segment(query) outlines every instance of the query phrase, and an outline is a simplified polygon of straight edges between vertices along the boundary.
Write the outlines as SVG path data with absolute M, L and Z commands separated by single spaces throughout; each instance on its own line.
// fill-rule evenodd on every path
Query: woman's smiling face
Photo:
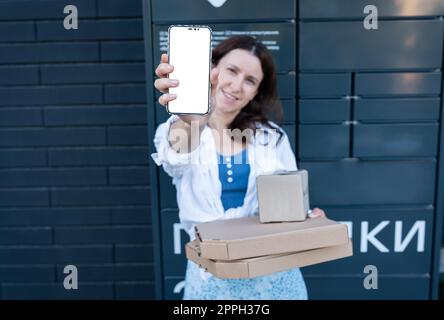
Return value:
M 260 84 L 263 78 L 263 73 L 260 60 L 253 54 L 246 50 L 240 49 L 234 49 L 221 58 L 217 66 L 219 70 L 219 75 L 215 98 L 218 112 L 227 113 L 237 113 L 251 101 L 256 95 Z

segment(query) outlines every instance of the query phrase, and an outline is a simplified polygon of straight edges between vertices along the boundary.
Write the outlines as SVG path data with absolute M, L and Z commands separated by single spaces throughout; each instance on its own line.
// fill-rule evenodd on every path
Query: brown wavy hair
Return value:
M 277 90 L 277 82 L 276 71 L 272 56 L 268 50 L 261 42 L 250 36 L 235 36 L 227 39 L 222 42 L 212 50 L 212 64 L 217 66 L 220 60 L 231 51 L 235 49 L 243 49 L 248 51 L 256 56 L 260 60 L 263 73 L 263 78 L 258 88 L 257 95 L 245 106 L 228 126 L 229 130 L 238 129 L 242 131 L 246 129 L 252 129 L 255 134 L 258 122 L 267 127 L 272 129 L 276 129 L 280 136 L 278 142 L 284 133 L 277 127 L 273 126 L 269 118 L 271 114 L 275 122 L 281 123 L 283 114 L 282 107 Z

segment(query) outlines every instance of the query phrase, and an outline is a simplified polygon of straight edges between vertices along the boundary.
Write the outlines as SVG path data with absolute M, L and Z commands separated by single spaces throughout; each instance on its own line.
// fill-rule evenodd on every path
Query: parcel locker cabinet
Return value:
M 189 235 L 185 232 L 180 223 L 177 209 L 165 209 L 161 211 L 160 223 L 161 222 L 163 253 L 163 258 L 164 272 L 165 276 L 183 276 L 183 270 L 185 269 L 187 260 L 186 259 L 184 249 L 186 243 L 190 241 Z
M 354 129 L 354 155 L 359 158 L 386 157 L 437 157 L 439 123 L 413 124 L 407 124 L 357 124 Z
M 296 58 L 295 60 L 296 47 L 295 22 L 288 22 L 274 23 L 276 22 L 262 23 L 253 22 L 248 24 L 242 23 L 207 23 L 212 30 L 212 48 L 216 47 L 222 41 L 232 36 L 239 35 L 247 35 L 254 36 L 266 46 L 272 55 L 278 74 L 284 74 L 295 70 Z M 155 61 L 160 61 L 161 54 L 167 52 L 168 44 L 168 29 L 171 24 L 157 25 L 153 27 L 153 35 L 154 41 L 153 45 Z M 287 41 L 293 37 L 294 41 Z
M 355 299 L 428 299 L 431 288 L 431 277 L 429 272 L 433 263 L 433 233 L 428 231 L 434 229 L 434 210 L 432 206 L 392 206 L 388 208 L 358 206 L 349 208 L 324 206 L 328 216 L 335 220 L 347 224 L 353 243 L 353 257 L 302 268 L 309 295 L 311 299 Z M 364 279 L 367 274 L 363 272 L 366 266 L 375 266 L 378 273 L 378 290 L 369 290 L 364 287 Z M 333 276 L 331 270 L 335 270 Z M 327 277 L 323 274 L 332 275 Z
M 413 70 L 441 68 L 442 58 L 443 30 L 444 21 L 430 18 L 430 20 L 416 20 L 378 21 L 378 30 L 368 30 L 364 28 L 363 21 L 340 21 L 304 22 L 300 23 L 299 42 L 299 67 L 301 71 L 334 71 L 391 70 L 401 70 L 408 69 Z
M 441 92 L 441 82 L 442 76 L 441 71 L 432 71 L 430 72 L 411 72 L 383 73 L 357 73 L 355 81 L 355 91 L 358 96 L 363 98 L 372 97 L 410 97 L 408 96 L 421 97 L 438 96 Z
M 243 34 L 254 36 L 270 50 L 277 69 L 278 89 L 284 111 L 282 127 L 288 136 L 294 152 L 296 152 L 297 111 L 296 100 L 296 68 L 297 60 L 296 19 L 297 0 L 281 0 L 278 5 L 273 2 L 245 0 L 236 1 L 230 0 L 191 0 L 186 2 L 175 0 L 144 0 L 144 18 L 147 83 L 155 82 L 154 68 L 160 60 L 160 55 L 168 49 L 168 26 L 174 24 L 205 24 L 211 26 L 213 33 L 213 47 L 228 37 Z M 176 191 L 171 179 L 162 169 L 154 165 L 151 167 L 153 228 L 156 229 L 153 240 L 156 263 L 156 298 L 181 299 L 183 294 L 183 278 L 185 274 L 185 260 L 183 246 L 188 239 L 184 231 L 180 230 L 176 198 Z M 165 121 L 169 116 L 157 102 L 159 93 L 147 85 L 147 101 L 155 111 L 148 116 L 149 138 L 151 142 L 157 125 Z M 150 152 L 154 152 L 152 142 Z
M 392 275 L 401 274 L 420 275 L 429 272 L 432 265 L 432 252 L 433 234 L 426 231 L 434 227 L 434 210 L 432 206 L 407 205 L 400 205 L 387 208 L 364 206 L 357 206 L 348 208 L 327 206 L 324 207 L 330 218 L 348 225 L 349 235 L 353 241 L 354 254 L 352 258 L 333 261 L 326 263 L 303 268 L 304 274 L 311 275 L 327 273 L 332 269 L 338 274 L 362 274 L 365 265 L 376 265 L 381 275 Z M 401 259 L 404 263 L 399 263 Z
M 440 118 L 440 104 L 441 100 L 439 96 L 432 98 L 379 98 L 364 98 L 355 101 L 354 108 L 354 118 L 361 123 L 385 123 L 389 122 L 393 123 L 398 122 L 403 122 L 407 123 L 414 122 L 418 123 L 423 122 L 438 122 Z
M 338 296 L 327 284 L 347 287 L 339 293 L 339 298 L 368 299 L 374 298 L 409 299 L 437 298 L 437 291 L 440 241 L 442 230 L 442 178 L 443 162 L 441 155 L 443 137 L 442 118 L 442 94 L 443 28 L 444 2 L 411 0 L 399 1 L 375 1 L 371 3 L 359 0 L 299 0 L 298 67 L 299 89 L 298 148 L 299 166 L 310 172 L 310 200 L 313 205 L 336 209 L 327 211 L 328 216 L 350 222 L 361 229 L 360 236 L 354 240 L 354 262 L 364 263 L 369 259 L 382 270 L 380 281 L 384 280 L 385 290 L 363 290 L 362 271 L 352 270 L 354 263 L 341 265 L 340 261 L 306 270 L 308 290 L 324 297 Z M 362 227 L 372 230 L 377 226 L 383 228 L 376 240 L 390 243 L 401 242 L 410 230 L 423 240 L 424 252 L 395 252 L 394 248 L 375 256 L 370 250 L 366 253 L 357 251 L 356 244 L 367 243 Z M 378 30 L 368 30 L 363 27 L 364 9 L 369 3 L 377 8 L 379 17 Z M 339 134 L 321 140 L 316 129 L 325 130 L 325 126 L 341 126 L 341 121 L 349 126 L 348 137 Z M 344 270 L 357 276 L 360 281 L 333 276 L 327 280 L 314 274 L 326 270 Z M 341 157 L 328 148 L 341 138 L 348 142 L 348 155 Z M 348 114 L 338 107 L 338 101 L 349 101 Z M 350 81 L 346 84 L 340 81 L 339 75 L 349 75 Z M 361 216 L 367 220 L 368 226 L 357 223 Z M 394 207 L 401 207 L 400 211 L 390 214 Z M 395 267 L 396 261 L 403 261 L 400 265 L 409 267 Z M 429 208 L 425 212 L 413 208 Z M 328 107 L 326 100 L 334 102 Z M 369 216 L 361 210 L 368 210 Z
M 330 263 L 331 269 L 340 275 L 326 279 L 318 276 L 325 266 L 315 266 L 304 270 L 310 293 L 356 299 L 428 299 L 437 297 L 439 257 L 442 229 L 442 169 L 443 161 L 441 157 L 443 130 L 441 123 L 442 103 L 443 20 L 436 17 L 444 15 L 444 2 L 431 0 L 425 7 L 422 1 L 375 1 L 379 16 L 385 18 L 378 21 L 378 30 L 366 30 L 363 24 L 365 2 L 358 0 L 299 0 L 298 65 L 298 119 L 299 167 L 309 170 L 311 203 L 326 209 L 327 215 L 353 225 L 354 256 L 349 264 L 339 261 Z M 363 288 L 363 270 L 358 270 L 359 264 L 372 264 L 379 267 L 384 290 L 369 291 Z M 349 126 L 348 137 L 343 137 L 343 143 L 349 147 L 345 156 L 331 147 L 341 136 L 319 138 L 319 132 L 340 124 Z M 341 275 L 341 270 L 348 274 L 354 274 L 356 279 Z M 338 292 L 329 289 L 328 285 L 343 289 Z M 374 238 L 368 236 L 371 230 L 378 234 Z M 398 266 L 398 261 L 406 261 L 406 266 Z M 368 252 L 360 249 L 368 243 Z M 348 101 L 348 111 L 343 103 Z
M 374 0 L 370 2 L 366 0 L 299 0 L 299 18 L 305 20 L 324 19 L 328 19 L 332 20 L 336 19 L 351 18 L 362 20 L 366 15 L 362 10 L 369 4 L 374 5 L 378 10 L 379 17 L 388 18 L 406 18 L 410 17 L 414 18 L 419 17 L 425 18 L 429 17 L 431 18 L 444 15 L 444 2 L 440 0 L 407 0 L 403 1 L 395 0 Z
M 184 275 L 180 277 L 175 276 L 171 277 L 168 276 L 163 279 L 162 279 L 161 283 L 164 289 L 164 295 L 163 299 L 172 300 L 182 300 L 184 291 L 184 287 L 185 283 L 184 279 Z
M 276 3 L 271 4 L 265 1 L 249 0 L 234 1 L 228 0 L 208 0 L 204 1 L 198 0 L 189 0 L 185 1 L 175 0 L 152 0 L 152 21 L 156 24 L 168 23 L 175 22 L 179 23 L 210 22 L 214 23 L 219 22 L 253 22 L 260 21 L 285 20 L 296 19 L 297 2 L 293 0 L 280 0 L 278 4 Z
M 339 98 L 337 99 L 299 99 L 299 123 L 303 124 L 316 123 L 342 123 L 350 119 L 350 99 Z
M 299 161 L 299 167 L 308 171 L 310 175 L 309 189 L 310 193 L 310 203 L 314 206 L 338 206 L 361 205 L 401 205 L 408 204 L 431 205 L 435 204 L 436 159 L 412 160 L 358 160 L 353 158 L 334 161 Z
M 352 79 L 350 73 L 299 73 L 299 88 L 298 93 L 301 98 L 337 98 L 351 95 L 351 83 Z
M 350 129 L 348 124 L 300 124 L 298 133 L 299 139 L 299 152 L 298 152 L 300 159 L 320 158 L 325 159 L 341 159 L 347 157 L 349 153 L 349 139 Z
M 170 176 L 168 176 L 162 168 L 157 168 L 158 172 L 159 183 L 158 186 L 160 191 L 159 196 L 159 205 L 161 209 L 177 209 L 176 194 L 176 187 L 172 184 L 172 180 Z
M 153 69 L 166 45 L 165 29 L 171 24 L 200 23 L 215 26 L 215 42 L 239 32 L 254 34 L 266 41 L 278 66 L 279 88 L 284 106 L 284 127 L 295 149 L 299 167 L 309 170 L 311 204 L 325 209 L 329 217 L 346 223 L 351 233 L 355 255 L 351 258 L 303 268 L 310 299 L 428 299 L 437 297 L 443 204 L 442 199 L 444 178 L 443 171 L 442 144 L 444 133 L 442 125 L 442 74 L 444 21 L 440 19 L 444 14 L 443 1 L 429 0 L 427 7 L 418 0 L 376 0 L 373 4 L 379 8 L 379 30 L 364 30 L 363 23 L 365 2 L 360 0 L 302 0 L 282 1 L 278 5 L 263 1 L 236 0 L 218 1 L 219 7 L 213 6 L 210 0 L 196 0 L 185 3 L 174 0 L 144 0 L 147 81 L 154 81 Z M 154 247 L 156 263 L 156 292 L 158 298 L 181 299 L 183 294 L 185 265 L 183 248 L 177 250 L 177 245 L 187 241 L 183 230 L 177 230 L 175 189 L 167 175 L 153 165 L 151 169 Z M 376 265 L 380 273 L 378 290 L 365 290 L 363 267 L 368 264 Z M 157 124 L 163 122 L 167 116 L 160 107 L 148 117 L 150 142 Z M 156 103 L 156 92 L 147 87 L 148 103 Z M 181 9 L 172 11 L 164 10 L 166 6 Z

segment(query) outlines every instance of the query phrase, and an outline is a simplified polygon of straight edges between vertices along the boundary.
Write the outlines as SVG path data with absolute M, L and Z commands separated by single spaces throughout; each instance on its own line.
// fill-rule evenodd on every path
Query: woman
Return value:
M 211 78 L 212 87 L 211 112 L 206 116 L 174 115 L 158 127 L 154 140 L 157 152 L 152 155 L 157 165 L 162 165 L 164 169 L 172 178 L 177 190 L 177 198 L 180 220 L 192 240 L 195 236 L 193 228 L 195 224 L 214 220 L 241 217 L 257 214 L 258 205 L 255 181 L 257 175 L 278 170 L 297 170 L 296 163 L 287 135 L 274 123 L 268 120 L 268 115 L 273 112 L 278 119 L 282 112 L 277 93 L 275 69 L 271 55 L 261 43 L 249 36 L 240 36 L 227 39 L 213 50 Z M 189 260 L 185 280 L 184 299 L 307 299 L 306 287 L 299 268 L 251 279 L 219 279 L 205 272 Z M 155 82 L 155 87 L 164 94 L 160 96 L 159 103 L 164 106 L 177 97 L 167 92 L 169 88 L 180 85 L 180 79 L 169 79 L 168 76 L 175 67 L 167 64 L 167 55 L 163 54 L 155 73 L 159 77 Z M 317 208 L 311 213 L 311 217 L 326 216 L 323 211 Z

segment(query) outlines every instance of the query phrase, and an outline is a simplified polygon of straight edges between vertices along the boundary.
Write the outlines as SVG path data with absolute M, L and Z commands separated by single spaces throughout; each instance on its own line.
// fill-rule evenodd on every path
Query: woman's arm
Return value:
M 170 126 L 170 131 L 168 135 L 168 141 L 170 142 L 170 146 L 178 153 L 189 153 L 195 150 L 200 145 L 200 136 L 205 126 L 209 120 L 211 113 L 207 115 L 179 115 L 177 121 Z M 174 94 L 169 94 L 169 88 L 180 86 L 180 79 L 169 79 L 169 74 L 174 70 L 173 66 L 168 64 L 168 57 L 166 54 L 162 54 L 160 63 L 156 69 L 155 73 L 159 78 L 155 80 L 154 85 L 156 89 L 163 93 L 159 98 L 159 102 L 162 106 L 166 106 L 171 101 L 175 100 L 178 97 Z M 218 82 L 218 75 L 219 73 L 217 68 L 213 68 L 211 71 L 211 75 L 210 79 L 212 86 L 211 110 L 214 111 L 215 105 L 214 92 Z

